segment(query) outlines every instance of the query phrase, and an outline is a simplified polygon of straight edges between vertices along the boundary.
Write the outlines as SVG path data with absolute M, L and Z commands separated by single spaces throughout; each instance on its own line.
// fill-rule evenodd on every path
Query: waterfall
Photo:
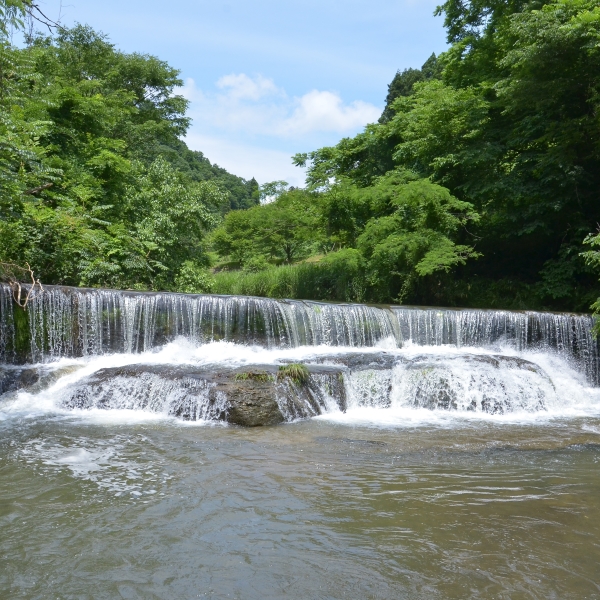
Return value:
M 565 358 L 583 372 L 590 383 L 597 386 L 600 382 L 599 373 L 599 344 L 593 333 L 594 319 L 591 315 L 526 311 L 510 311 L 471 309 L 449 309 L 390 307 L 397 319 L 402 339 L 419 346 L 441 346 L 494 348 L 503 345 L 519 350 L 553 351 Z
M 95 384 L 93 378 L 71 391 L 63 401 L 62 405 L 69 408 L 88 409 L 92 408 L 138 410 L 167 414 L 185 420 L 217 420 L 227 408 L 227 398 L 214 390 L 214 383 L 182 374 L 175 378 L 163 377 L 160 373 L 150 372 L 129 372 L 121 370 L 113 373 L 99 384 Z
M 403 407 L 436 410 L 498 414 L 545 411 L 556 406 L 558 402 L 557 392 L 548 374 L 538 365 L 522 359 L 498 355 L 443 355 L 439 356 L 428 354 L 397 360 L 393 367 L 371 369 L 353 370 L 345 377 L 348 408 L 372 407 L 377 408 Z
M 15 346 L 16 342 L 13 301 L 12 296 L 12 292 L 9 286 L 4 284 L 0 284 L 0 362 L 9 363 L 15 362 L 16 356 Z
M 462 309 L 449 309 L 328 303 L 297 300 L 276 300 L 267 298 L 122 291 L 48 286 L 30 302 L 23 324 L 17 322 L 18 310 L 14 308 L 9 286 L 0 284 L 0 362 L 15 363 L 20 350 L 21 362 L 48 362 L 64 357 L 92 356 L 113 353 L 134 353 L 147 352 L 181 336 L 199 344 L 222 340 L 268 348 L 294 348 L 304 346 L 372 347 L 383 341 L 398 348 L 408 345 L 496 348 L 504 345 L 519 350 L 551 351 L 564 358 L 584 374 L 591 384 L 599 385 L 598 342 L 593 335 L 593 316 L 576 314 Z M 18 330 L 24 326 L 27 330 L 24 335 Z
M 137 353 L 147 351 L 180 336 L 201 343 L 221 340 L 260 345 L 270 348 L 312 345 L 369 347 L 389 336 L 401 342 L 396 320 L 390 310 L 361 305 L 341 305 L 313 302 L 246 297 L 135 292 L 48 286 L 43 294 L 39 294 L 28 308 L 30 345 L 29 360 L 42 362 L 66 356 L 84 356 L 115 352 Z M 13 318 L 11 313 L 3 308 L 1 320 L 6 323 L 0 348 L 12 348 L 14 332 L 9 326 Z M 5 351 L 1 360 L 10 361 L 10 354 Z M 11 291 L 4 285 L 2 299 Z

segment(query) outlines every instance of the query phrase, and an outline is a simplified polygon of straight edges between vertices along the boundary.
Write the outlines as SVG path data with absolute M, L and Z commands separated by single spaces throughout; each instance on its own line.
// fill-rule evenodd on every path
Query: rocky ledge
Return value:
M 341 368 L 321 365 L 307 365 L 305 377 L 294 377 L 294 372 L 271 365 L 256 365 L 239 369 L 214 368 L 200 369 L 193 366 L 149 365 L 138 364 L 100 370 L 67 392 L 61 403 L 64 408 L 77 409 L 123 409 L 146 410 L 165 414 L 186 420 L 217 420 L 248 427 L 271 425 L 317 415 L 332 407 L 332 403 L 345 410 L 345 393 Z
M 134 364 L 100 370 L 57 393 L 57 404 L 69 409 L 123 409 L 151 411 L 189 421 L 212 420 L 250 427 L 272 425 L 352 407 L 388 408 L 393 405 L 419 409 L 481 412 L 491 414 L 504 414 L 517 411 L 535 412 L 545 410 L 556 401 L 556 392 L 551 380 L 539 365 L 516 357 L 484 354 L 454 353 L 407 354 L 358 351 L 316 356 L 302 364 L 254 365 L 237 368 L 223 366 L 167 365 Z M 78 366 L 73 365 L 54 370 L 48 366 L 24 367 L 0 367 L 0 394 L 24 388 L 34 392 L 45 388 Z

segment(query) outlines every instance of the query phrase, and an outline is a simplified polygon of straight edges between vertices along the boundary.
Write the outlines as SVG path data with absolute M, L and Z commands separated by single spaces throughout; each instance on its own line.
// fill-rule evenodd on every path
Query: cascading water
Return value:
M 270 348 L 325 345 L 330 346 L 371 346 L 381 339 L 392 337 L 401 342 L 398 321 L 391 310 L 361 305 L 341 305 L 291 300 L 281 301 L 263 298 L 162 293 L 142 293 L 122 291 L 69 288 L 48 286 L 45 292 L 38 295 L 28 308 L 30 341 L 29 360 L 42 362 L 64 357 L 97 355 L 109 352 L 137 353 L 147 351 L 181 336 L 199 343 L 222 340 L 261 345 Z M 14 326 L 11 329 L 12 311 L 3 310 L 0 344 L 2 361 L 10 362 L 15 351 Z M 1 306 L 10 305 L 10 288 L 0 285 Z
M 376 370 L 367 369 L 350 373 L 347 377 L 351 407 L 368 407 L 388 408 L 392 406 L 408 408 L 419 408 L 479 412 L 490 414 L 504 414 L 517 411 L 530 412 L 546 410 L 557 405 L 557 391 L 550 378 L 540 366 L 532 362 L 511 356 L 478 354 L 435 355 L 417 355 L 409 359 L 402 357 L 392 369 Z
M 596 406 L 595 387 L 599 385 L 598 343 L 593 334 L 593 318 L 589 315 L 346 304 L 245 297 L 136 292 L 49 286 L 34 297 L 25 313 L 13 304 L 9 286 L 0 286 L 0 362 L 0 391 L 22 389 L 9 396 L 12 407 L 43 398 L 57 410 L 102 408 L 150 411 L 188 420 L 216 420 L 236 411 L 234 399 L 245 406 L 265 397 L 275 407 L 281 420 L 368 410 L 424 410 L 468 414 L 548 413 L 565 407 Z M 278 374 L 278 368 L 290 362 L 302 362 L 309 371 L 302 385 Z M 44 364 L 33 378 L 38 388 L 31 388 L 31 365 L 26 378 L 19 363 Z

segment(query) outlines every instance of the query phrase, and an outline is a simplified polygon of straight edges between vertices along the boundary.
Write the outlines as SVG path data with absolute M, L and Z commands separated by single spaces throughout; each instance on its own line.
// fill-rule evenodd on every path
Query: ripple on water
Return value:
M 135 453 L 139 451 L 144 439 L 135 439 L 125 436 L 117 436 L 104 439 L 93 439 L 81 436 L 64 443 L 38 438 L 27 441 L 17 452 L 16 456 L 39 473 L 46 475 L 65 474 L 73 478 L 92 483 L 99 490 L 110 493 L 116 497 L 125 496 L 136 498 L 152 496 L 156 494 L 164 495 L 163 489 L 173 477 L 162 470 L 161 462 L 153 461 L 150 466 L 147 461 L 136 460 Z

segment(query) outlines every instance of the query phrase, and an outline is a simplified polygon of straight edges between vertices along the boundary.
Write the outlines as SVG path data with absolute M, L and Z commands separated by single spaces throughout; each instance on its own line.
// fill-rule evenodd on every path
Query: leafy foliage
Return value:
M 447 273 L 456 265 L 464 265 L 469 258 L 480 256 L 470 245 L 456 244 L 453 238 L 461 226 L 470 221 L 477 222 L 479 218 L 470 205 L 451 196 L 447 189 L 423 179 L 414 179 L 411 175 L 392 171 L 378 181 L 367 193 L 376 195 L 378 202 L 388 204 L 394 211 L 389 215 L 370 220 L 358 240 L 358 248 L 367 260 L 372 285 L 377 291 L 374 298 L 381 300 L 392 299 L 402 302 L 410 295 L 415 284 L 415 278 L 428 276 L 440 271 Z
M 435 74 L 425 78 L 423 70 L 400 72 L 392 83 L 384 117 L 352 139 L 345 138 L 338 145 L 295 156 L 296 164 L 308 165 L 308 183 L 314 190 L 351 185 L 372 195 L 388 173 L 410 171 L 420 178 L 443 187 L 478 216 L 464 219 L 447 241 L 438 241 L 426 260 L 420 253 L 433 238 L 421 225 L 407 231 L 404 220 L 372 205 L 377 220 L 364 225 L 360 218 L 345 227 L 345 243 L 352 243 L 361 227 L 365 227 L 359 248 L 371 262 L 376 256 L 381 266 L 369 275 L 377 289 L 397 290 L 394 277 L 405 282 L 400 299 L 480 306 L 528 307 L 585 310 L 599 290 L 593 276 L 593 261 L 582 258 L 583 241 L 600 220 L 600 120 L 600 8 L 594 0 L 527 1 L 523 0 L 447 0 L 437 10 L 444 15 L 451 48 L 435 59 Z M 440 275 L 438 292 L 424 290 L 420 282 L 436 273 Z M 446 271 L 455 273 L 451 280 L 441 277 Z M 398 268 L 399 260 L 409 271 Z
M 596 0 L 447 0 L 436 10 L 444 16 L 450 48 L 440 56 L 432 55 L 421 69 L 400 70 L 391 82 L 382 118 L 351 139 L 294 157 L 295 164 L 308 167 L 306 190 L 293 189 L 281 180 L 262 185 L 234 177 L 180 140 L 188 125 L 186 100 L 175 93 L 181 82 L 177 71 L 154 56 L 120 53 L 106 38 L 87 27 L 59 30 L 55 37 L 36 36 L 22 50 L 9 44 L 9 28 L 20 27 L 33 6 L 25 0 L 0 0 L 0 261 L 29 263 L 45 282 L 311 298 L 350 301 L 397 302 L 515 308 L 586 310 L 600 293 L 595 274 L 600 268 L 599 247 L 600 199 L 600 10 Z M 213 274 L 209 270 L 213 258 L 218 263 Z
M 395 100 L 400 97 L 407 97 L 413 94 L 415 84 L 421 82 L 441 77 L 441 65 L 434 52 L 420 69 L 409 68 L 402 71 L 398 71 L 388 87 L 388 91 L 385 108 L 379 120 L 380 123 L 386 123 L 394 116 L 396 112 L 393 106 Z
M 253 270 L 259 270 L 270 263 L 279 264 L 283 263 L 290 264 L 309 255 L 315 241 L 314 237 L 318 215 L 315 207 L 310 201 L 310 195 L 301 190 L 291 190 L 283 193 L 273 202 L 244 211 L 234 211 L 227 214 L 221 226 L 212 235 L 212 247 L 223 256 L 228 258 L 231 264 Z
M 13 46 L 7 36 L 8 28 L 21 26 L 32 5 L 24 0 L 1 0 L 0 11 L 4 28 L 0 30 L 0 260 L 31 264 L 44 282 L 77 285 L 121 287 L 139 289 L 173 289 L 179 285 L 190 291 L 209 291 L 211 278 L 205 274 L 208 263 L 204 237 L 228 210 L 258 204 L 258 183 L 237 178 L 206 159 L 201 153 L 190 151 L 180 139 L 188 128 L 187 101 L 175 92 L 182 83 L 176 70 L 154 56 L 120 53 L 104 36 L 85 26 L 57 30 L 55 37 L 36 35 L 24 49 Z
M 466 223 L 478 223 L 479 217 L 471 205 L 454 197 L 444 188 L 409 171 L 392 171 L 376 180 L 372 186 L 361 188 L 347 181 L 332 186 L 325 192 L 318 194 L 295 190 L 284 193 L 275 202 L 246 211 L 233 212 L 227 215 L 222 226 L 212 234 L 213 248 L 230 261 L 228 267 L 243 267 L 246 272 L 265 271 L 265 275 L 243 278 L 246 283 L 254 281 L 255 288 L 252 293 L 263 295 L 283 295 L 354 301 L 369 300 L 379 302 L 402 301 L 419 287 L 435 285 L 432 276 L 449 273 L 454 267 L 479 256 L 472 246 L 459 242 Z M 301 270 L 282 272 L 282 276 L 271 280 L 272 265 L 287 264 L 313 255 Z M 217 289 L 225 283 L 227 276 L 217 274 Z M 286 285 L 284 273 L 301 279 L 290 279 Z M 219 289 L 234 294 L 234 288 Z

